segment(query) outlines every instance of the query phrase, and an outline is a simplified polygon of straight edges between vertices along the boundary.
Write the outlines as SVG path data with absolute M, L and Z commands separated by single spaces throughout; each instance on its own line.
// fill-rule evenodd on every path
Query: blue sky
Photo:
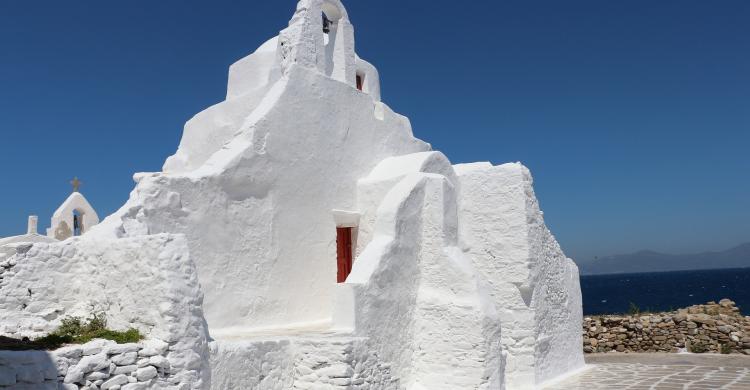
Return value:
M 687 252 L 727 248 L 750 239 L 750 3 L 744 0 L 706 1 L 475 1 L 346 1 L 356 31 L 357 52 L 380 69 L 384 102 L 411 119 L 415 134 L 456 162 L 488 160 L 497 163 L 519 160 L 531 168 L 547 222 L 568 254 L 580 260 L 647 248 L 669 252 Z M 49 216 L 70 191 L 69 180 L 76 175 L 84 182 L 82 191 L 103 216 L 115 211 L 129 196 L 134 171 L 156 171 L 177 146 L 185 120 L 224 97 L 228 66 L 283 29 L 294 11 L 295 1 L 52 1 L 0 1 L 0 237 L 23 233 L 27 214 L 39 214 L 42 229 L 49 225 Z

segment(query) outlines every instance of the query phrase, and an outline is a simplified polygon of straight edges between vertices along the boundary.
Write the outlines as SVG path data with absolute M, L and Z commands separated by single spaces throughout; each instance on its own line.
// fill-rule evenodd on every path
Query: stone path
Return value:
M 605 389 L 610 390 L 621 389 L 626 390 L 676 390 L 680 389 L 701 390 L 750 390 L 750 357 L 737 356 L 681 355 L 657 354 L 609 354 L 597 356 L 586 356 L 590 367 L 580 374 L 542 388 L 546 390 L 594 390 Z

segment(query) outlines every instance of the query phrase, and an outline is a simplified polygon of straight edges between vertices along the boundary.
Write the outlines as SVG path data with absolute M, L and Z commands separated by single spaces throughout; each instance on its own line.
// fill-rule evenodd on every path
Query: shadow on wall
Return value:
M 11 389 L 20 388 L 48 388 L 57 389 L 63 381 L 64 377 L 60 375 L 54 358 L 50 352 L 33 350 L 27 351 L 18 351 L 0 350 L 0 388 L 7 388 Z

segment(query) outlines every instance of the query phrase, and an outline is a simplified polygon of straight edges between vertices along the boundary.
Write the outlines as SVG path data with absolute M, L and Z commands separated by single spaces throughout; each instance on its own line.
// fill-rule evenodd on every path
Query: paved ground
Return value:
M 585 357 L 589 367 L 579 374 L 543 388 L 547 390 L 597 390 L 601 389 L 612 390 L 618 389 L 637 390 L 682 390 L 750 390 L 750 356 L 733 355 L 679 354 L 646 353 L 642 354 L 611 354 L 592 354 Z

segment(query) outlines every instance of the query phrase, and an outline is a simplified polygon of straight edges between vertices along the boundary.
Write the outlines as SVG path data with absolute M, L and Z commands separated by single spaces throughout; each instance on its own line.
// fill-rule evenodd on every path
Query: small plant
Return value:
M 730 344 L 726 343 L 724 343 L 719 345 L 720 349 L 720 351 L 719 349 L 720 354 L 729 354 L 732 352 L 732 348 Z
M 108 339 L 120 343 L 136 342 L 143 339 L 137 329 L 131 328 L 125 331 L 116 331 L 107 329 L 107 321 L 104 313 L 95 313 L 85 321 L 78 317 L 68 317 L 61 320 L 61 326 L 54 332 L 46 337 L 55 336 L 65 339 L 70 339 L 72 343 L 85 343 L 96 338 Z
M 639 306 L 632 302 L 630 302 L 629 305 L 628 313 L 633 316 L 638 315 L 641 313 Z
M 62 319 L 60 327 L 56 330 L 46 336 L 31 341 L 27 339 L 22 340 L 8 341 L 4 343 L 0 343 L 0 347 L 7 347 L 3 349 L 25 350 L 32 349 L 40 349 L 49 350 L 56 349 L 66 344 L 82 344 L 97 338 L 110 340 L 120 343 L 127 343 L 136 342 L 144 338 L 137 329 L 131 328 L 125 331 L 116 331 L 107 328 L 107 321 L 104 313 L 94 313 L 92 316 L 85 320 L 79 317 L 67 317 Z
M 699 343 L 689 343 L 688 346 L 688 351 L 692 353 L 704 353 L 708 351 L 708 349 L 705 344 Z

